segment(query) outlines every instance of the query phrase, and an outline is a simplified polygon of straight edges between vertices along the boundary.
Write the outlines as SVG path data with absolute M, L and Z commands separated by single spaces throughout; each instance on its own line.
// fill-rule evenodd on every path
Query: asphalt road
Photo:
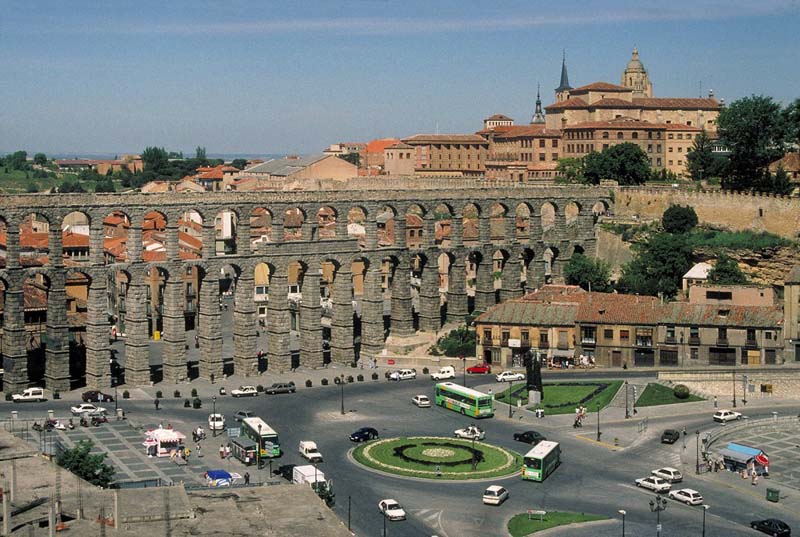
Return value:
M 481 496 L 487 482 L 431 482 L 385 476 L 367 470 L 351 462 L 347 456 L 353 445 L 347 437 L 360 426 L 376 427 L 382 437 L 421 435 L 452 436 L 452 431 L 473 421 L 441 408 L 418 409 L 410 401 L 416 393 L 432 396 L 433 381 L 423 378 L 398 383 L 368 382 L 344 385 L 345 416 L 340 414 L 342 390 L 336 386 L 301 389 L 296 394 L 240 399 L 217 397 L 216 410 L 226 414 L 230 422 L 236 409 L 250 409 L 278 430 L 285 453 L 278 464 L 306 464 L 296 451 L 300 440 L 315 440 L 326 461 L 318 466 L 333 482 L 337 500 L 334 510 L 360 536 L 381 536 L 385 522 L 376 505 L 382 498 L 393 498 L 401 502 L 410 516 L 407 521 L 386 522 L 387 536 L 424 536 L 457 537 L 506 535 L 507 519 L 528 509 L 561 510 L 601 514 L 618 520 L 582 529 L 562 530 L 561 535 L 621 535 L 620 509 L 626 510 L 626 535 L 655 535 L 656 516 L 648 505 L 654 494 L 635 488 L 633 479 L 648 475 L 651 470 L 680 461 L 681 441 L 671 446 L 661 444 L 653 437 L 629 449 L 615 452 L 581 438 L 573 428 L 553 420 L 537 420 L 533 427 L 499 416 L 481 422 L 489 442 L 524 453 L 529 446 L 512 441 L 513 432 L 533 428 L 562 444 L 563 464 L 543 483 L 525 482 L 518 476 L 493 481 L 510 490 L 510 500 L 498 507 L 482 505 Z M 765 502 L 763 485 L 751 495 L 693 475 L 694 441 L 688 443 L 690 465 L 681 468 L 686 476 L 681 486 L 699 490 L 711 507 L 706 518 L 706 536 L 758 535 L 745 525 L 752 519 L 775 516 L 800 530 L 800 514 L 787 514 L 786 508 Z M 204 422 L 212 408 L 206 396 L 203 410 L 183 409 L 181 399 L 164 399 L 161 412 L 156 413 L 151 400 L 120 401 L 130 417 L 144 424 L 171 420 L 195 425 Z M 701 535 L 702 507 L 690 507 L 671 501 L 661 517 L 662 537 Z M 706 430 L 714 428 L 708 411 L 694 415 L 652 419 L 649 426 L 659 431 L 669 427 Z M 0 415 L 8 416 L 11 409 L 20 411 L 20 417 L 42 417 L 47 409 L 55 409 L 57 415 L 65 415 L 73 400 L 19 405 L 2 403 Z M 469 377 L 470 385 L 491 382 L 491 377 Z M 750 416 L 770 415 L 768 410 L 751 412 Z M 800 407 L 782 409 L 796 413 Z M 589 371 L 584 378 L 598 378 Z

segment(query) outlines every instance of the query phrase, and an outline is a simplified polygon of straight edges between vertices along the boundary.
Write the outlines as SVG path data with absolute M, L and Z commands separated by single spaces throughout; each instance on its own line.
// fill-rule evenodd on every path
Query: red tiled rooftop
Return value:
M 384 139 L 378 139 L 368 142 L 365 148 L 365 152 L 369 154 L 372 153 L 376 153 L 383 154 L 384 149 L 400 141 L 399 139 L 395 138 L 386 138 Z
M 545 107 L 546 111 L 552 110 L 565 109 L 579 109 L 587 107 L 588 103 L 584 100 L 579 97 L 571 97 L 563 101 L 555 103 Z
M 570 95 L 574 95 L 577 93 L 583 93 L 593 91 L 601 91 L 624 92 L 629 92 L 633 91 L 629 88 L 605 82 L 595 82 L 580 87 L 569 90 Z
M 654 98 L 633 98 L 633 103 L 643 108 L 652 109 L 719 109 L 722 107 L 715 98 Z

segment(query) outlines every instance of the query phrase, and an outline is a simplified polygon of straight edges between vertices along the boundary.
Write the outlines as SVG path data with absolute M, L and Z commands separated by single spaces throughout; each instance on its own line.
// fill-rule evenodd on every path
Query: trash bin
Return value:
M 766 500 L 771 502 L 778 503 L 779 501 L 780 493 L 779 489 L 770 488 L 766 488 Z
M 121 420 L 124 419 L 124 410 L 121 408 L 117 408 L 116 412 L 116 416 L 117 420 Z

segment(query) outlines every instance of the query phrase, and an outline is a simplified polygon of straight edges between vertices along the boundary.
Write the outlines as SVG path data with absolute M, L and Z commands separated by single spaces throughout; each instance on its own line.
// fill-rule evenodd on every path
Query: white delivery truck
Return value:
M 322 462 L 323 460 L 322 454 L 319 451 L 315 442 L 311 441 L 300 441 L 298 449 L 299 453 L 305 458 L 311 462 Z
M 293 467 L 293 477 L 292 482 L 296 484 L 307 484 L 322 483 L 326 482 L 324 473 L 316 468 L 312 465 L 302 465 Z
M 431 380 L 442 380 L 451 379 L 455 378 L 455 369 L 451 366 L 445 366 L 441 367 L 439 371 L 431 373 Z

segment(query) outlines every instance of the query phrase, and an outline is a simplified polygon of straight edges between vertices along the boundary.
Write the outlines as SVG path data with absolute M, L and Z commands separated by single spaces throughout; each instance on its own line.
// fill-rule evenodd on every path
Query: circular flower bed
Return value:
M 388 438 L 361 445 L 354 449 L 352 455 L 355 461 L 373 469 L 396 475 L 438 480 L 486 479 L 511 475 L 519 471 L 523 459 L 518 453 L 482 442 L 473 442 L 469 440 L 433 437 L 410 437 L 408 438 Z

